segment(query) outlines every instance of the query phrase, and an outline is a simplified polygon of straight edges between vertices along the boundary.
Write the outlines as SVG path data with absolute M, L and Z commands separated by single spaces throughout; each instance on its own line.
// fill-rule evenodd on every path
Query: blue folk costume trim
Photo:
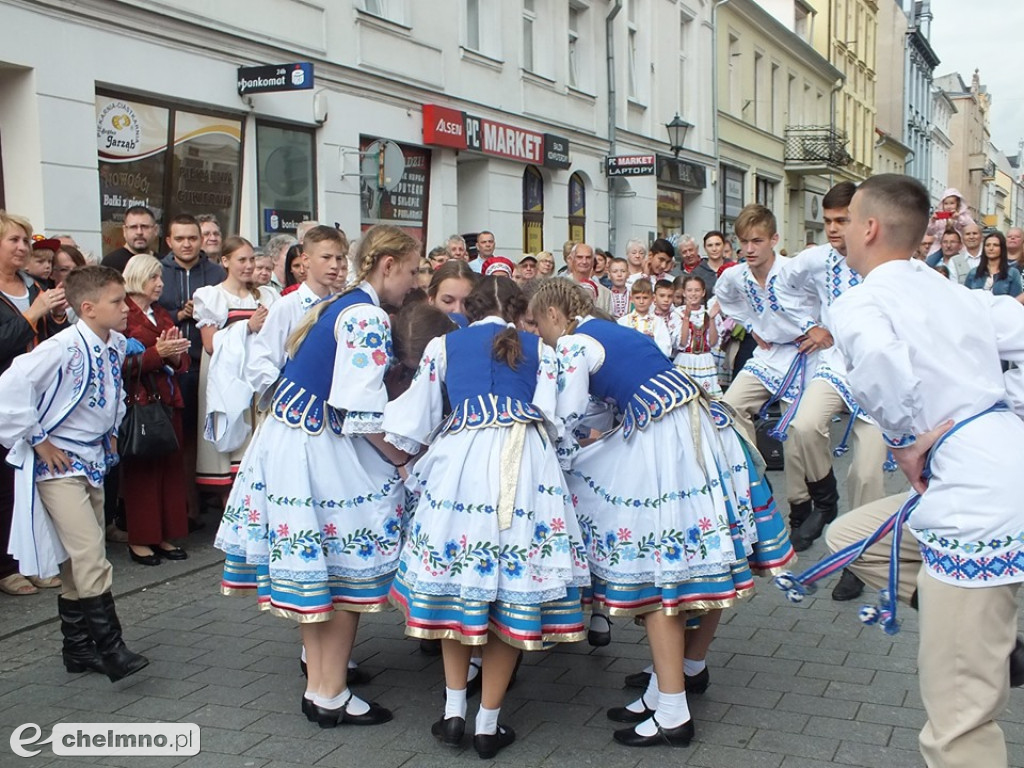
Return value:
M 628 439 L 636 429 L 642 431 L 652 423 L 661 419 L 674 410 L 699 397 L 702 392 L 701 387 L 680 370 L 672 369 L 653 376 L 635 392 L 624 408 L 623 419 L 623 438 Z
M 341 436 L 346 411 L 337 409 L 326 403 L 324 399 L 293 382 L 283 378 L 280 379 L 271 403 L 271 411 L 274 418 L 290 427 L 299 428 L 313 436 L 321 434 L 327 425 L 335 435 Z
M 867 625 L 879 624 L 887 634 L 893 635 L 899 633 L 900 625 L 897 617 L 900 553 L 904 526 L 921 499 L 921 495 L 913 492 L 894 515 L 889 518 L 871 535 L 823 559 L 809 569 L 798 575 L 788 571 L 775 577 L 774 584 L 784 592 L 789 602 L 800 603 L 808 595 L 816 591 L 816 582 L 845 568 L 861 557 L 866 550 L 891 533 L 892 537 L 888 584 L 886 589 L 879 590 L 879 605 L 863 605 L 859 613 L 860 620 Z M 989 413 L 1009 410 L 1007 403 L 1000 402 L 957 423 L 937 440 L 929 452 L 922 475 L 925 480 L 931 477 L 931 459 L 946 439 L 968 424 Z M 930 548 L 922 547 L 925 558 L 931 552 Z
M 766 419 L 768 415 L 768 409 L 773 405 L 783 399 L 792 387 L 796 386 L 796 395 L 791 404 L 774 428 L 769 431 L 768 435 L 781 442 L 786 441 L 788 427 L 795 416 L 804 391 L 807 362 L 807 355 L 803 352 L 799 352 L 792 362 L 780 385 L 772 395 L 762 406 L 758 415 L 760 420 Z
M 543 421 L 544 417 L 541 411 L 534 405 L 512 397 L 487 394 L 468 399 L 456 406 L 442 424 L 439 431 L 440 434 L 453 434 L 468 429 L 479 429 L 496 426 L 507 427 L 517 423 L 529 424 Z

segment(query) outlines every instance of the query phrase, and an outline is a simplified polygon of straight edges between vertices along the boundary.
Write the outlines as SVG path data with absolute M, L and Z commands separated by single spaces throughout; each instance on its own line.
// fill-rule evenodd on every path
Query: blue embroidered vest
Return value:
M 300 428 L 312 435 L 321 434 L 326 423 L 335 434 L 341 435 L 344 414 L 326 403 L 330 394 L 337 346 L 334 330 L 338 317 L 345 309 L 360 304 L 373 304 L 372 299 L 365 291 L 357 289 L 343 295 L 328 306 L 311 329 L 293 358 L 287 359 L 272 400 L 271 412 L 276 419 L 292 427 Z
M 515 422 L 529 423 L 543 420 L 543 415 L 531 402 L 536 389 L 539 364 L 539 338 L 531 333 L 518 331 L 524 359 L 514 369 L 493 357 L 494 338 L 507 326 L 488 323 L 456 331 L 445 336 L 447 364 L 446 387 L 453 409 L 440 430 L 444 433 L 493 426 L 509 426 Z
M 592 319 L 578 327 L 576 333 L 593 338 L 605 348 L 606 357 L 604 365 L 590 375 L 590 394 L 597 398 L 614 401 L 623 415 L 623 437 L 628 438 L 636 428 L 642 430 L 653 421 L 659 419 L 672 410 L 699 396 L 701 388 L 681 371 L 660 351 L 652 339 L 637 331 L 606 320 Z

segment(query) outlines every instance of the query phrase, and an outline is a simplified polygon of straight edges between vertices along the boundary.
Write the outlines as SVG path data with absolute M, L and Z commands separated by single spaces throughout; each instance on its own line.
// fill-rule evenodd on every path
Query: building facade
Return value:
M 953 144 L 950 134 L 952 117 L 959 111 L 945 91 L 938 87 L 932 87 L 932 93 L 931 158 L 931 173 L 928 188 L 933 208 L 938 208 L 944 192 L 949 186 L 949 175 L 950 155 Z
M 913 152 L 905 142 L 905 104 L 908 72 L 905 65 L 906 56 L 904 46 L 907 36 L 907 18 L 897 0 L 878 0 L 878 31 L 876 64 L 879 71 L 887 74 L 877 82 L 876 97 L 876 124 L 872 168 L 874 173 L 904 173 L 909 162 L 913 161 Z
M 718 108 L 722 228 L 727 232 L 743 205 L 756 202 L 773 209 L 779 224 L 781 246 L 793 255 L 810 242 L 822 242 L 821 197 L 836 179 L 837 170 L 847 158 L 832 122 L 831 94 L 841 75 L 811 44 L 812 26 L 818 22 L 800 6 L 769 7 L 771 11 L 751 0 L 732 0 L 718 9 Z M 800 9 L 805 15 L 794 15 Z
M 930 44 L 932 14 L 930 0 L 902 0 L 907 27 L 902 47 L 905 62 L 904 91 L 904 141 L 911 153 L 906 164 L 906 172 L 928 187 L 932 177 L 932 104 L 932 87 L 934 72 L 940 61 Z M 879 45 L 885 32 L 884 25 L 880 25 Z
M 969 88 L 958 73 L 952 73 L 936 79 L 936 86 L 943 90 L 957 110 L 951 115 L 949 135 L 951 142 L 948 171 L 948 185 L 961 191 L 974 218 L 979 221 L 983 204 L 982 195 L 984 180 L 987 176 L 989 136 L 988 119 L 989 99 L 986 88 L 980 83 L 979 73 L 975 71 Z
M 842 83 L 835 96 L 834 109 L 834 124 L 848 142 L 846 149 L 852 160 L 840 170 L 844 178 L 859 182 L 871 174 L 874 161 L 877 119 L 876 114 L 878 12 L 879 8 L 877 0 L 808 0 L 808 7 L 813 8 L 820 23 L 816 23 L 812 40 L 815 47 L 841 73 Z
M 180 213 L 217 213 L 223 229 L 261 241 L 306 219 L 338 223 L 352 236 L 378 222 L 398 223 L 431 246 L 454 234 L 494 230 L 500 253 L 553 250 L 572 237 L 621 250 L 628 238 L 711 229 L 717 220 L 715 134 L 707 72 L 713 44 L 708 3 L 630 0 L 612 5 L 556 0 L 448 0 L 431 4 L 402 0 L 300 0 L 151 3 L 140 0 L 0 0 L 6 28 L 40 32 L 11 36 L 0 57 L 0 204 L 30 217 L 38 231 L 69 233 L 94 252 L 118 247 L 122 214 L 132 204 L 147 204 L 163 222 Z M 673 151 L 664 125 L 677 113 L 692 126 L 683 144 Z M 654 157 L 651 164 L 609 163 L 608 156 Z M 39 46 L 41 30 L 60 46 Z

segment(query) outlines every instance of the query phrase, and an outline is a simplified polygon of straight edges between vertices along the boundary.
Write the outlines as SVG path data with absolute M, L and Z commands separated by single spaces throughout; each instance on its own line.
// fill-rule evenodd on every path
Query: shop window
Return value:
M 658 237 L 669 237 L 673 235 L 681 235 L 684 231 L 684 215 L 683 211 L 684 201 L 684 196 L 682 191 L 659 187 L 657 191 L 657 209 Z
M 242 121 L 235 115 L 180 110 L 168 105 L 120 97 L 115 94 L 98 93 L 96 97 L 97 131 L 103 252 L 107 253 L 123 245 L 121 229 L 125 210 L 134 205 L 145 205 L 153 211 L 160 226 L 178 214 L 212 214 L 217 217 L 225 234 L 238 232 L 241 169 Z
M 544 187 L 543 177 L 539 169 L 532 165 L 526 167 L 523 177 L 523 253 L 535 253 L 543 251 Z
M 585 228 L 586 222 L 586 191 L 584 179 L 579 173 L 573 173 L 570 177 L 568 187 L 569 235 L 568 239 L 577 242 L 586 242 Z
M 361 232 L 377 224 L 397 225 L 421 242 L 425 242 L 429 189 L 430 149 L 365 136 L 360 138 L 361 170 Z
M 776 183 L 760 176 L 756 178 L 756 202 L 766 207 L 770 210 L 774 210 L 775 189 Z
M 258 197 L 261 244 L 277 233 L 295 233 L 299 222 L 317 219 L 315 192 L 316 187 L 314 130 L 270 123 L 260 121 L 256 125 Z

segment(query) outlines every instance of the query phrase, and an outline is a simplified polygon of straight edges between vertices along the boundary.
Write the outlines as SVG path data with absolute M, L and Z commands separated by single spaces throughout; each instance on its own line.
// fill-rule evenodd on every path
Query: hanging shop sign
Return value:
M 656 155 L 627 155 L 625 156 L 612 156 L 606 157 L 606 175 L 610 177 L 621 176 L 637 176 L 654 175 L 656 167 Z
M 428 104 L 423 106 L 423 136 L 425 144 L 479 152 L 520 162 L 554 168 L 570 168 L 569 139 L 552 134 L 544 134 L 527 129 L 472 115 L 446 107 Z

